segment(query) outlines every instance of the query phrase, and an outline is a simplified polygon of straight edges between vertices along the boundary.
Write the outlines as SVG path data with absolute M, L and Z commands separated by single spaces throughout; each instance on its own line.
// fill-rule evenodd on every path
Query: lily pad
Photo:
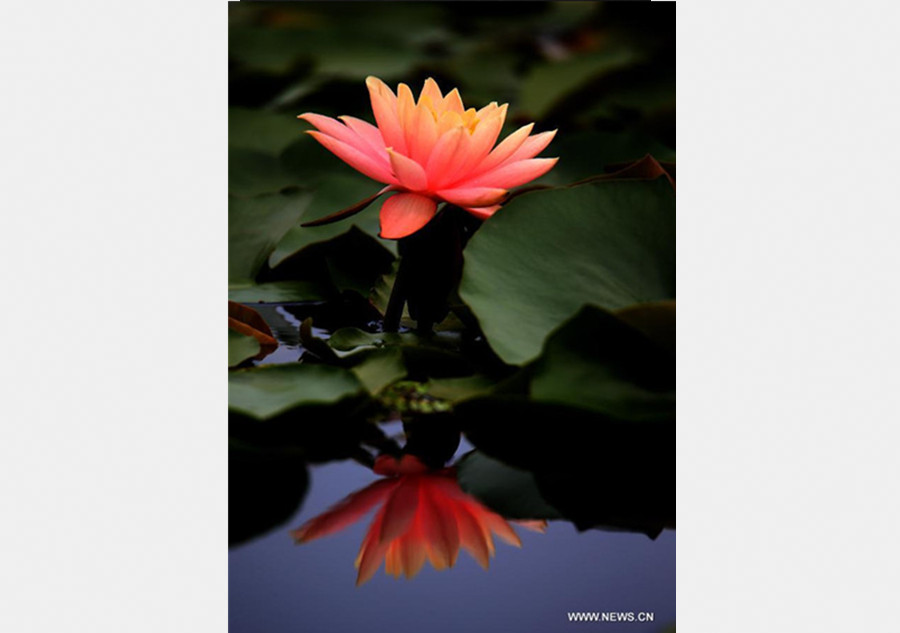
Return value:
M 307 279 L 311 278 L 330 285 L 332 293 L 339 294 L 347 289 L 353 291 L 368 304 L 368 297 L 382 275 L 390 271 L 394 256 L 375 238 L 353 224 L 343 227 L 344 231 L 333 238 L 310 244 L 280 261 L 277 267 L 268 270 L 259 278 L 268 281 Z
M 291 190 L 280 193 L 263 195 L 249 198 L 229 197 L 229 283 L 252 282 L 277 244 L 288 230 L 296 224 L 311 199 L 309 191 Z
M 229 367 L 235 366 L 246 360 L 255 356 L 260 352 L 260 344 L 254 337 L 242 334 L 233 330 L 229 329 L 228 334 L 228 361 Z
M 347 221 L 312 227 L 303 227 L 298 223 L 285 234 L 269 257 L 269 265 L 274 268 L 287 258 L 298 253 L 314 244 L 321 244 L 346 233 L 354 226 L 376 239 L 380 230 L 379 219 L 380 201 L 377 201 L 367 209 Z M 314 194 L 303 212 L 302 221 L 314 220 L 345 208 L 371 195 L 379 190 L 378 184 L 366 179 L 343 175 L 330 175 L 319 179 Z M 396 247 L 393 241 L 379 240 L 379 243 L 395 255 Z
M 228 290 L 229 300 L 244 303 L 254 303 L 259 302 L 272 303 L 310 301 L 320 301 L 326 299 L 328 295 L 328 288 L 319 283 L 312 281 L 279 281 L 259 284 L 230 284 Z
M 470 376 L 442 378 L 433 378 L 426 384 L 426 390 L 429 395 L 453 403 L 488 393 L 496 385 L 496 381 L 492 380 L 486 376 L 479 374 Z
M 481 227 L 466 247 L 460 296 L 475 314 L 492 349 L 508 364 L 522 364 L 537 357 L 548 334 L 588 303 L 610 310 L 675 297 L 675 194 L 665 177 L 655 180 L 604 181 L 571 187 L 527 193 L 512 200 Z
M 229 157 L 228 188 L 230 194 L 238 196 L 253 196 L 265 193 L 272 193 L 280 191 L 286 188 L 303 184 L 303 178 L 285 169 L 277 156 L 255 150 L 240 148 L 229 148 Z
M 531 385 L 532 399 L 593 409 L 617 419 L 646 420 L 672 420 L 675 415 L 675 355 L 659 347 L 640 331 L 626 324 L 611 313 L 593 306 L 586 306 L 578 314 L 550 336 L 542 355 L 536 364 Z
M 665 528 L 675 526 L 675 490 L 674 425 L 673 421 L 657 422 L 640 422 L 615 420 L 588 409 L 530 401 L 525 397 L 489 396 L 471 399 L 456 405 L 454 415 L 460 427 L 477 450 L 509 466 L 530 472 L 543 499 L 580 530 L 594 528 L 640 532 L 654 538 Z
M 468 452 L 456 465 L 458 481 L 462 489 L 477 498 L 490 508 L 504 517 L 511 519 L 561 519 L 560 513 L 544 499 L 539 490 L 534 476 L 531 472 L 509 466 L 478 451 Z
M 231 107 L 228 112 L 228 139 L 230 151 L 236 148 L 241 148 L 269 154 L 276 156 L 302 135 L 304 129 L 294 115 L 281 114 L 260 110 L 236 107 Z
M 341 400 L 361 393 L 363 386 L 354 374 L 346 369 L 321 365 L 294 364 L 272 365 L 230 372 L 229 377 L 229 408 L 260 420 L 271 418 L 296 407 L 337 403 Z
M 369 301 L 378 311 L 382 316 L 386 313 L 393 287 L 397 277 L 400 263 L 400 259 L 395 259 L 392 263 L 390 271 L 380 277 L 376 282 L 369 295 Z M 401 324 L 406 327 L 410 327 L 409 317 L 407 308 L 404 302 L 403 315 L 401 319 Z
M 351 368 L 354 374 L 369 392 L 374 395 L 392 383 L 405 377 L 407 373 L 403 360 L 402 351 L 398 348 L 390 348 L 367 355 L 360 363 Z

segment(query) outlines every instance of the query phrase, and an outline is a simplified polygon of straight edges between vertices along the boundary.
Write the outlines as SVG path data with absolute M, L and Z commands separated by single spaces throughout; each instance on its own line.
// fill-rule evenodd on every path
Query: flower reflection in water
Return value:
M 495 552 L 492 533 L 509 544 L 520 547 L 522 542 L 507 521 L 461 490 L 457 482 L 455 469 L 429 470 L 417 457 L 406 455 L 399 460 L 389 456 L 381 456 L 375 461 L 374 471 L 386 477 L 352 494 L 322 514 L 312 519 L 291 534 L 297 542 L 303 543 L 337 532 L 356 522 L 377 505 L 381 504 L 363 542 L 356 560 L 358 571 L 357 586 L 371 579 L 384 559 L 386 573 L 398 577 L 404 573 L 408 579 L 419 573 L 427 558 L 437 570 L 454 566 L 461 546 L 465 548 L 483 568 L 488 569 L 490 556 Z M 546 521 L 518 521 L 521 526 L 541 532 L 546 530 Z

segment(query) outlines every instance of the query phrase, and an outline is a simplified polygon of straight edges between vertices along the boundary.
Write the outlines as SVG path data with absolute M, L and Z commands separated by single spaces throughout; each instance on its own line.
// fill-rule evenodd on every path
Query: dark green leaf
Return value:
M 229 168 L 228 179 L 229 193 L 238 196 L 253 196 L 265 193 L 272 193 L 280 191 L 285 188 L 302 184 L 303 180 L 299 176 L 284 169 L 279 159 L 275 156 L 254 150 L 231 147 L 229 151 Z
M 241 148 L 276 156 L 298 139 L 306 128 L 294 115 L 280 114 L 259 110 L 234 107 L 229 109 L 228 116 L 228 140 L 230 148 Z
M 321 283 L 310 281 L 280 281 L 260 284 L 229 284 L 229 300 L 244 303 L 267 302 L 271 303 L 282 302 L 317 301 L 324 300 L 327 296 L 327 288 L 323 288 Z
M 301 227 L 299 223 L 286 233 L 270 256 L 269 265 L 274 268 L 287 258 L 314 244 L 325 242 L 346 233 L 354 226 L 377 239 L 379 231 L 379 212 L 382 201 L 377 201 L 359 214 L 340 222 L 314 227 Z M 369 196 L 380 189 L 380 185 L 370 180 L 353 176 L 349 175 L 331 175 L 321 178 L 318 182 L 313 196 L 303 213 L 302 220 L 304 222 L 328 215 L 347 207 Z M 395 242 L 387 240 L 379 241 L 382 246 L 395 253 L 396 249 Z
M 461 488 L 504 517 L 512 519 L 561 519 L 560 513 L 545 501 L 538 488 L 534 476 L 531 472 L 509 466 L 478 451 L 472 451 L 464 456 L 457 464 L 457 478 Z
M 331 176 L 353 177 L 370 182 L 373 188 L 366 196 L 384 186 L 372 180 L 368 180 L 321 145 L 309 135 L 303 134 L 300 138 L 285 149 L 280 157 L 282 164 L 287 172 L 301 179 L 305 183 L 315 184 L 321 178 Z M 311 125 L 302 121 L 298 123 L 308 130 L 314 129 Z M 358 200 L 358 198 L 333 210 L 336 211 Z M 318 216 L 309 215 L 306 219 L 311 220 Z
M 470 376 L 443 378 L 433 378 L 426 384 L 426 391 L 431 396 L 452 402 L 456 402 L 487 393 L 495 386 L 496 382 L 483 375 L 478 374 Z
M 294 364 L 272 365 L 236 371 L 229 373 L 229 408 L 262 420 L 269 418 L 293 408 L 309 405 L 331 404 L 360 393 L 363 386 L 353 373 L 346 369 L 321 365 Z
M 675 414 L 675 360 L 673 354 L 660 348 L 639 331 L 624 323 L 611 313 L 592 306 L 587 306 L 549 337 L 542 355 L 536 364 L 531 385 L 531 397 L 537 400 L 593 409 L 614 418 L 638 420 L 672 420 Z
M 528 193 L 512 200 L 477 232 L 467 246 L 460 296 L 474 312 L 492 349 L 508 364 L 522 364 L 537 356 L 547 335 L 585 304 L 592 303 L 607 309 L 616 309 L 639 303 L 675 297 L 674 253 L 675 206 L 672 187 L 664 178 L 652 181 L 606 181 L 573 187 Z
M 674 445 L 674 421 L 656 422 L 618 421 L 585 409 L 530 401 L 524 397 L 491 396 L 467 400 L 456 405 L 454 415 L 467 437 L 478 450 L 513 467 L 532 472 L 542 498 L 580 529 L 597 528 L 642 532 L 654 538 L 663 528 L 674 527 L 675 490 Z
M 352 371 L 368 391 L 374 395 L 390 384 L 405 377 L 407 372 L 401 350 L 397 348 L 389 348 L 368 355 L 358 364 L 352 367 Z
M 228 334 L 228 365 L 231 367 L 239 364 L 243 361 L 256 356 L 260 351 L 260 344 L 254 337 L 245 335 L 229 329 Z
M 247 283 L 253 281 L 271 252 L 289 229 L 296 224 L 311 198 L 311 193 L 300 191 L 283 192 L 250 198 L 229 197 L 229 283 Z

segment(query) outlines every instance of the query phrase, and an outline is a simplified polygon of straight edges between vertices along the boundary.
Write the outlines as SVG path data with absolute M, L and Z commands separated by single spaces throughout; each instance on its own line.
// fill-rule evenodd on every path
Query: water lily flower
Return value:
M 381 79 L 371 76 L 366 79 L 377 127 L 355 117 L 341 116 L 338 120 L 312 112 L 298 116 L 318 129 L 307 132 L 326 148 L 359 172 L 387 186 L 373 196 L 350 208 L 306 225 L 325 223 L 360 211 L 382 194 L 396 192 L 384 202 L 380 212 L 381 236 L 388 239 L 400 239 L 417 231 L 435 216 L 438 203 L 445 202 L 459 206 L 478 218 L 486 219 L 499 209 L 510 189 L 542 176 L 556 164 L 558 158 L 535 158 L 553 140 L 556 130 L 532 135 L 533 123 L 521 127 L 495 146 L 507 114 L 507 105 L 493 102 L 479 110 L 465 108 L 457 88 L 444 95 L 433 78 L 427 79 L 417 101 L 406 84 L 399 84 L 396 95 Z
M 521 548 L 520 539 L 507 521 L 461 490 L 453 468 L 432 471 L 415 456 L 406 455 L 399 460 L 389 456 L 381 456 L 375 461 L 374 471 L 386 477 L 349 496 L 322 514 L 312 519 L 291 534 L 297 543 L 303 543 L 337 532 L 356 522 L 377 505 L 382 504 L 370 526 L 355 563 L 358 569 L 357 586 L 367 581 L 376 573 L 384 559 L 386 573 L 398 577 L 404 573 L 408 579 L 419 573 L 427 558 L 436 569 L 441 570 L 455 565 L 460 547 L 467 550 L 483 568 L 488 569 L 489 558 L 496 553 L 491 533 L 510 544 Z M 546 529 L 546 521 L 521 521 L 524 527 L 542 532 Z

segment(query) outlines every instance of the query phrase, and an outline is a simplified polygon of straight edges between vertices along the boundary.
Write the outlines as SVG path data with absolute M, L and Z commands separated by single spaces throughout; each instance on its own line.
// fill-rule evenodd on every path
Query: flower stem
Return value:
M 422 333 L 430 333 L 434 325 L 444 319 L 448 312 L 448 299 L 454 294 L 460 279 L 462 268 L 462 250 L 468 238 L 480 223 L 457 207 L 446 205 L 435 218 L 415 233 L 398 241 L 400 263 L 383 321 L 383 332 L 394 332 L 398 330 L 404 306 L 407 305 L 410 315 L 416 322 L 416 329 Z
M 408 259 L 401 257 L 400 264 L 394 282 L 385 313 L 383 324 L 383 332 L 397 332 L 406 301 L 405 288 L 405 273 L 408 266 Z

